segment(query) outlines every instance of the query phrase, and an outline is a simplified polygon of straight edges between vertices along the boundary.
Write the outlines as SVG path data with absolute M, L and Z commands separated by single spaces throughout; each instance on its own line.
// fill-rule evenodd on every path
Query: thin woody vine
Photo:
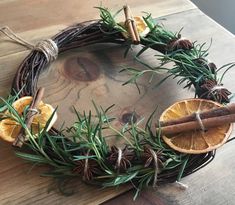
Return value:
M 232 129 L 232 124 L 235 120 L 235 104 L 226 105 L 232 93 L 223 86 L 222 82 L 226 73 L 233 67 L 235 63 L 229 63 L 219 68 L 213 63 L 207 60 L 209 48 L 205 48 L 205 44 L 199 44 L 182 37 L 180 32 L 171 32 L 152 18 L 151 14 L 146 14 L 142 17 L 133 17 L 128 6 L 124 6 L 124 8 L 113 14 L 106 8 L 98 7 L 101 19 L 97 21 L 91 21 L 80 23 L 63 30 L 47 42 L 57 45 L 58 54 L 71 49 L 97 43 L 113 43 L 122 44 L 125 49 L 125 55 L 132 50 L 132 45 L 141 44 L 141 50 L 133 56 L 140 64 L 144 65 L 144 69 L 139 69 L 127 67 L 121 71 L 130 74 L 130 79 L 123 84 L 134 83 L 138 86 L 137 80 L 146 73 L 151 73 L 150 82 L 154 75 L 159 75 L 164 72 L 166 76 L 159 82 L 151 82 L 156 84 L 156 89 L 169 78 L 177 78 L 179 85 L 184 85 L 183 89 L 195 88 L 195 99 L 188 99 L 177 102 L 163 112 L 158 122 L 154 121 L 154 111 L 148 118 L 144 126 L 142 120 L 135 122 L 132 117 L 119 131 L 112 125 L 113 117 L 108 115 L 113 106 L 106 108 L 100 107 L 93 103 L 96 113 L 86 113 L 74 108 L 77 120 L 71 127 L 58 130 L 52 127 L 57 117 L 56 109 L 42 101 L 44 89 L 37 89 L 37 81 L 39 74 L 49 62 L 42 51 L 33 50 L 20 66 L 13 81 L 12 94 L 6 99 L 2 98 L 1 110 L 0 133 L 1 138 L 12 143 L 16 147 L 16 155 L 37 165 L 48 165 L 49 170 L 41 175 L 64 181 L 68 179 L 80 178 L 87 183 L 104 187 L 115 187 L 123 184 L 130 183 L 136 191 L 135 199 L 143 188 L 149 186 L 155 187 L 162 184 L 176 182 L 182 186 L 179 182 L 182 177 L 189 175 L 210 163 L 214 159 L 216 149 L 227 141 Z M 148 49 L 157 50 L 156 57 L 161 63 L 155 67 L 149 65 L 139 57 Z M 107 144 L 106 130 L 112 131 L 114 137 L 124 138 L 125 142 L 121 147 Z M 208 147 L 203 144 L 197 144 L 201 135 L 213 141 L 212 145 Z M 124 23 L 117 23 L 115 17 L 124 9 L 125 19 Z M 182 141 L 189 140 L 190 135 L 198 149 L 191 146 L 182 145 Z M 195 108 L 186 117 L 183 113 L 187 104 Z M 170 114 L 173 110 L 179 114 L 177 119 Z M 218 128 L 224 132 L 220 135 L 216 133 Z M 173 63 L 173 67 L 169 68 L 168 63 Z M 65 192 L 64 187 L 60 187 L 61 192 Z M 214 136 L 218 137 L 213 142 Z M 210 137 L 210 133 L 215 133 Z

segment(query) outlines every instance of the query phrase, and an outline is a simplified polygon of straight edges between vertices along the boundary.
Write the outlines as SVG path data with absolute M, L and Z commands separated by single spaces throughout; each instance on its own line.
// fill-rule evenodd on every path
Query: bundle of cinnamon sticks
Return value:
M 157 126 L 157 132 L 159 132 L 162 134 L 175 134 L 183 132 L 185 132 L 193 130 L 200 130 L 201 128 L 201 122 L 205 129 L 207 129 L 218 126 L 235 122 L 235 103 L 233 103 L 229 105 L 228 106 L 216 108 L 198 113 L 194 113 L 190 115 L 180 118 L 168 121 L 163 122 L 161 120 Z M 198 120 L 196 116 L 197 115 L 201 116 L 200 117 L 200 123 Z
M 25 121 L 27 128 L 30 129 L 34 118 L 36 113 L 33 111 L 38 109 L 37 108 L 43 97 L 45 88 L 41 87 L 36 91 L 36 92 L 34 96 L 33 97 L 32 101 L 28 110 Z M 24 130 L 22 127 L 19 134 L 13 143 L 13 146 L 18 147 L 22 147 L 23 144 L 25 140 L 25 135 Z
M 131 12 L 130 7 L 126 5 L 126 6 L 123 7 L 125 15 L 125 19 L 126 19 L 125 23 L 129 33 L 129 35 L 131 38 L 133 43 L 136 44 L 140 43 L 140 37 L 138 32 L 137 27 Z

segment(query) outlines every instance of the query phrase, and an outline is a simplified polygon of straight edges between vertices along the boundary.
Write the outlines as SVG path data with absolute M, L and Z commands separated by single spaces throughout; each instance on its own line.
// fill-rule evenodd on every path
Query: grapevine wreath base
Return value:
M 143 46 L 142 50 L 134 57 L 147 68 L 140 70 L 126 67 L 125 71 L 132 75 L 128 83 L 135 83 L 142 74 L 149 72 L 156 75 L 159 71 L 165 70 L 167 75 L 158 85 L 169 77 L 175 77 L 179 79 L 178 84 L 184 83 L 185 88 L 193 87 L 195 91 L 195 97 L 207 99 L 228 104 L 230 92 L 222 84 L 222 80 L 226 71 L 230 69 L 234 64 L 228 64 L 218 69 L 215 64 L 206 60 L 209 51 L 205 48 L 205 44 L 201 45 L 181 37 L 181 33 L 172 33 L 159 24 L 148 14 L 143 18 L 145 29 L 148 29 L 148 33 L 144 35 L 135 32 L 139 29 L 132 17 L 128 7 L 124 7 L 126 19 L 125 23 L 117 23 L 109 11 L 104 8 L 99 8 L 102 20 L 96 20 L 79 23 L 67 28 L 56 35 L 51 39 L 39 43 L 20 65 L 13 81 L 12 94 L 8 100 L 3 100 L 6 104 L 1 108 L 6 108 L 18 123 L 23 127 L 14 145 L 19 145 L 19 138 L 22 142 L 22 135 L 27 136 L 22 148 L 16 148 L 16 155 L 37 164 L 48 164 L 51 169 L 42 175 L 62 179 L 80 177 L 87 183 L 108 187 L 131 183 L 136 190 L 136 197 L 140 190 L 149 185 L 157 185 L 179 181 L 183 177 L 193 173 L 205 166 L 212 161 L 215 155 L 215 149 L 205 153 L 191 154 L 178 152 L 169 147 L 163 140 L 160 133 L 153 130 L 151 115 L 144 129 L 139 127 L 134 121 L 124 126 L 122 130 L 115 130 L 111 124 L 112 118 L 107 115 L 108 109 L 96 108 L 96 119 L 91 118 L 91 113 L 77 113 L 77 122 L 65 131 L 57 130 L 53 128 L 48 132 L 46 130 L 55 112 L 41 131 L 36 134 L 31 131 L 29 121 L 35 114 L 33 109 L 26 110 L 26 115 L 19 115 L 11 104 L 20 97 L 27 96 L 34 96 L 34 99 L 38 100 L 37 85 L 39 75 L 57 55 L 71 49 L 99 43 L 112 43 L 124 45 L 127 53 L 133 44 L 139 44 Z M 158 51 L 157 56 L 161 63 L 155 67 L 151 67 L 140 61 L 138 57 L 149 48 Z M 122 148 L 108 145 L 104 136 L 108 128 L 117 136 L 124 138 L 127 142 Z M 173 63 L 173 67 L 169 69 L 165 68 L 167 63 Z M 225 71 L 219 79 L 218 72 L 224 69 Z M 18 40 L 17 42 L 26 45 Z

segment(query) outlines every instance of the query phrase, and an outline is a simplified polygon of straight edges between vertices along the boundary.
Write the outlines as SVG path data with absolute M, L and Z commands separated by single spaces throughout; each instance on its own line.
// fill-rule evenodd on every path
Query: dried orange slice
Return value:
M 41 101 L 37 109 L 39 113 L 35 115 L 31 126 L 32 130 L 32 133 L 35 134 L 39 133 L 44 127 L 54 111 L 54 109 L 51 105 L 47 104 L 45 104 Z M 13 142 L 17 136 L 18 136 L 21 129 L 21 127 L 19 123 L 14 120 L 10 118 L 7 118 L 0 121 L 0 137 L 4 140 L 9 142 Z M 26 96 L 17 100 L 12 104 L 13 108 L 17 111 L 20 116 L 22 116 L 24 111 L 26 107 L 30 105 L 32 101 L 32 97 L 30 96 Z M 57 114 L 54 114 L 53 118 L 50 123 L 50 124 L 47 129 L 48 130 L 52 127 L 55 122 L 57 118 Z M 9 111 L 4 112 L 5 116 L 10 115 Z M 39 129 L 40 126 L 40 131 Z
M 139 34 L 141 37 L 145 37 L 150 31 L 149 27 L 148 27 L 143 18 L 144 17 L 139 16 L 135 16 L 134 19 L 134 20 L 136 24 L 137 30 Z M 119 24 L 124 27 L 125 27 L 125 23 L 124 22 L 120 22 Z M 128 34 L 126 33 L 122 33 L 124 36 L 125 37 L 127 38 L 128 36 Z
M 149 27 L 148 27 L 143 18 L 144 17 L 139 16 L 135 16 L 134 19 L 136 23 L 137 29 L 138 32 L 140 36 L 145 37 L 150 31 Z
M 198 130 L 189 131 L 189 132 L 180 133 L 173 135 L 167 135 L 161 136 L 167 145 L 168 144 L 171 148 L 180 152 L 194 154 L 205 153 L 215 149 L 223 145 L 227 140 L 232 130 L 232 124 L 226 124 L 216 127 L 210 128 L 205 132 Z M 175 119 L 183 117 L 194 113 L 198 111 L 204 111 L 215 108 L 224 106 L 216 102 L 210 100 L 198 99 L 189 99 L 177 102 L 165 110 L 160 117 L 160 121 L 166 121 Z

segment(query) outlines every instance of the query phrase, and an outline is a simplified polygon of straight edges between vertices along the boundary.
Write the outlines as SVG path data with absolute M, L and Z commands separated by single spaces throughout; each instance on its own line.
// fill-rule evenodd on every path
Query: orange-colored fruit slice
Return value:
M 135 16 L 134 19 L 136 24 L 137 30 L 139 34 L 141 37 L 145 37 L 150 31 L 150 30 L 144 20 L 143 17 L 139 16 Z M 125 27 L 125 23 L 124 22 L 120 22 L 119 24 L 124 27 Z M 128 33 L 122 33 L 124 36 L 125 37 L 127 38 L 128 37 Z
M 187 132 L 177 134 L 173 135 L 166 135 L 162 136 L 163 140 L 173 149 L 177 151 L 185 153 L 194 154 L 205 153 L 215 149 L 223 145 L 227 140 L 231 133 L 232 129 L 232 124 L 225 124 L 220 126 L 209 128 L 206 132 L 199 130 L 195 130 Z M 183 117 L 192 114 L 196 112 L 204 111 L 223 106 L 216 102 L 210 100 L 198 99 L 189 99 L 177 102 L 165 110 L 160 117 L 160 121 L 166 121 Z
M 49 104 L 45 104 L 41 101 L 37 109 L 40 112 L 35 115 L 31 126 L 32 132 L 34 134 L 38 134 L 45 126 L 47 122 L 53 113 L 54 112 L 54 108 L 50 105 Z M 12 143 L 19 134 L 21 129 L 21 125 L 17 122 L 11 118 L 7 118 L 0 121 L 0 137 L 4 140 Z M 24 111 L 26 107 L 30 105 L 32 101 L 32 97 L 30 96 L 26 96 L 17 100 L 12 104 L 13 108 L 17 111 L 20 116 L 22 116 Z M 57 119 L 57 114 L 55 113 L 47 129 L 48 130 L 51 128 Z M 5 116 L 9 116 L 9 110 L 4 113 Z
M 135 18 L 134 16 L 135 23 L 136 21 L 137 30 L 140 36 L 145 37 L 150 31 L 150 30 L 144 20 L 141 16 L 136 16 Z

